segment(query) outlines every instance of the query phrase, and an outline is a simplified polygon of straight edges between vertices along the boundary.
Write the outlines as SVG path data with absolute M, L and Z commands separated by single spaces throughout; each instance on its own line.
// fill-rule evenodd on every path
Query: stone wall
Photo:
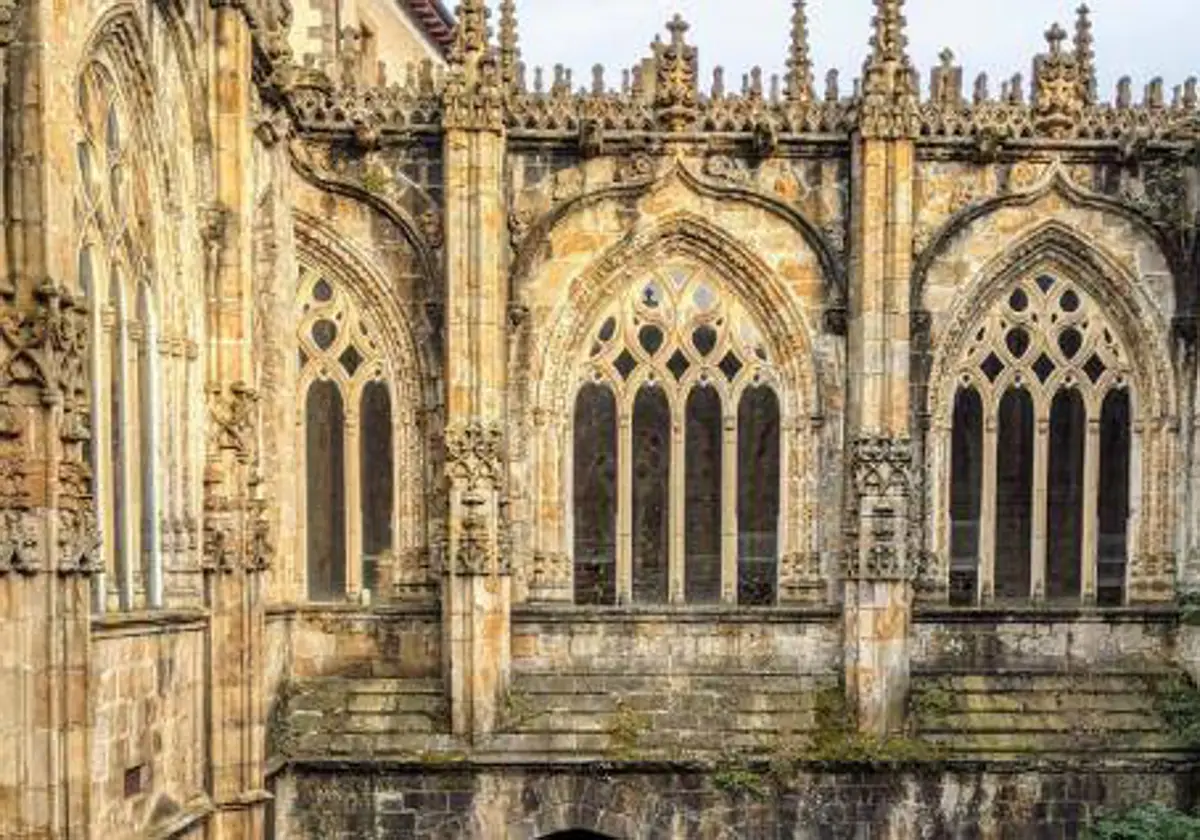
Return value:
M 840 629 L 836 616 L 822 611 L 699 611 L 688 614 L 647 609 L 623 611 L 575 609 L 525 608 L 515 613 L 513 625 L 513 670 L 523 674 L 553 674 L 564 671 L 576 672 L 667 674 L 688 672 L 755 671 L 801 675 L 832 675 L 839 669 L 841 652 Z
M 92 754 L 91 763 L 92 830 L 96 836 L 123 837 L 188 820 L 188 813 L 200 817 L 207 809 L 205 760 L 207 756 L 204 684 L 206 621 L 201 614 L 149 615 L 99 621 L 94 626 L 91 661 Z
M 272 650 L 287 651 L 288 674 L 293 678 L 370 676 L 375 677 L 435 677 L 441 668 L 441 630 L 436 610 L 399 608 L 364 611 L 355 608 L 313 607 L 274 612 L 270 633 L 274 640 Z
M 1187 807 L 1188 775 L 1167 767 L 1130 769 L 1098 766 L 1053 769 L 1033 766 L 982 769 L 977 767 L 798 768 L 779 777 L 765 767 L 703 773 L 680 769 L 660 773 L 650 768 L 506 768 L 448 768 L 436 771 L 397 767 L 374 767 L 370 773 L 310 767 L 277 782 L 276 836 L 309 840 L 339 836 L 457 840 L 534 840 L 568 828 L 596 831 L 621 840 L 863 840 L 921 840 L 926 837 L 965 840 L 1003 840 L 1020 837 L 1055 838 L 1078 837 L 1082 826 L 1102 809 L 1158 801 Z

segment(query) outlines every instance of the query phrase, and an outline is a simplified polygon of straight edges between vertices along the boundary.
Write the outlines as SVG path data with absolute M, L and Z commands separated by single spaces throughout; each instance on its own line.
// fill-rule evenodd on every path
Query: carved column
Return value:
M 208 662 L 210 794 L 215 805 L 214 836 L 220 840 L 261 837 L 264 829 L 264 806 L 269 797 L 264 788 L 265 717 L 263 651 L 264 622 L 263 575 L 271 553 L 259 491 L 258 464 L 259 409 L 257 396 L 247 383 L 252 381 L 252 229 L 253 197 L 251 84 L 252 33 L 247 7 L 219 6 L 214 10 L 213 121 L 215 192 L 213 204 L 204 210 L 202 231 L 206 247 L 206 389 L 207 403 L 203 514 L 203 558 L 206 604 L 210 612 Z
M 912 69 L 906 53 L 901 0 L 878 0 L 872 54 L 866 62 L 858 128 L 852 147 L 852 182 L 858 187 L 852 202 L 849 344 L 849 454 L 846 515 L 844 625 L 846 692 L 862 730 L 881 735 L 902 727 L 909 678 L 908 641 L 915 559 L 909 549 L 909 507 L 913 494 L 913 451 L 909 429 L 910 311 L 913 211 L 914 138 L 918 124 Z
M 49 74 L 60 66 L 64 38 L 51 5 L 0 2 L 0 200 L 0 635 L 0 837 L 60 839 L 87 835 L 91 759 L 88 732 L 90 630 L 89 587 L 98 557 L 95 507 L 83 445 L 88 436 L 88 320 L 83 303 L 70 290 L 75 246 L 69 245 L 70 201 L 48 202 L 72 171 L 73 139 L 55 123 L 56 115 L 70 112 L 68 87 L 48 84 Z
M 505 262 L 506 215 L 502 182 L 504 139 L 497 61 L 487 42 L 486 9 L 482 2 L 465 2 L 458 7 L 458 28 L 444 95 L 445 242 L 448 313 L 446 319 L 446 466 L 449 500 L 442 600 L 444 668 L 454 733 L 476 738 L 494 729 L 499 699 L 507 684 L 509 672 L 511 584 L 507 532 L 503 413 L 506 387 L 507 284 Z

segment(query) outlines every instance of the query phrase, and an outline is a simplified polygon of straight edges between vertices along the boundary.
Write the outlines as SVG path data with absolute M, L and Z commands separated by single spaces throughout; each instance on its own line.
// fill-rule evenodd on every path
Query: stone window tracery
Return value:
M 91 309 L 92 354 L 91 439 L 86 449 L 101 517 L 99 524 L 104 574 L 98 577 L 97 609 L 130 609 L 163 606 L 163 561 L 160 549 L 160 508 L 158 447 L 161 408 L 156 398 L 159 338 L 153 280 L 149 169 L 132 139 L 132 120 L 116 83 L 103 65 L 92 61 L 82 74 L 77 90 L 76 217 L 80 238 L 77 282 Z
M 951 434 L 949 513 L 950 598 L 959 604 L 996 599 L 1072 600 L 1114 605 L 1124 603 L 1131 500 L 1131 466 L 1134 454 L 1131 419 L 1131 362 L 1116 330 L 1096 301 L 1077 284 L 1053 274 L 1037 274 L 1016 283 L 997 300 L 971 334 L 957 367 Z
M 709 270 L 672 261 L 612 301 L 598 319 L 586 342 L 574 412 L 572 535 L 576 602 L 589 604 L 678 602 L 772 604 L 776 599 L 781 497 L 780 409 L 777 374 L 761 329 L 740 301 Z
M 395 553 L 394 417 L 390 376 L 378 331 L 356 307 L 349 291 L 326 276 L 305 269 L 300 276 L 298 351 L 305 465 L 304 505 L 306 528 L 305 547 L 308 598 L 317 601 L 356 599 L 379 592 L 386 559 Z

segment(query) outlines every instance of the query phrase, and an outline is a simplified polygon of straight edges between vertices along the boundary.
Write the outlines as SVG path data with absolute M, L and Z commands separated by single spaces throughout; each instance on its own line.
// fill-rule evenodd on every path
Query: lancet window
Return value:
M 357 308 L 348 290 L 326 276 L 306 270 L 301 273 L 298 360 L 301 384 L 304 467 L 305 550 L 308 598 L 318 602 L 369 597 L 379 592 L 381 568 L 395 551 L 396 485 L 394 479 L 393 392 L 379 333 Z
M 104 574 L 98 576 L 97 609 L 152 609 L 163 605 L 163 567 L 160 546 L 160 505 L 158 452 L 161 408 L 157 397 L 159 333 L 153 279 L 149 168 L 136 150 L 130 114 L 105 66 L 92 62 L 81 76 L 77 92 L 76 215 L 80 239 L 77 261 L 77 284 L 91 311 L 91 438 L 86 447 L 97 504 Z
M 781 501 L 780 406 L 775 368 L 761 330 L 739 300 L 711 272 L 690 265 L 669 263 L 613 301 L 598 320 L 587 341 L 573 415 L 572 510 L 575 600 L 582 604 L 645 603 L 711 603 L 772 604 L 776 599 Z
M 972 334 L 957 371 L 957 392 L 953 403 L 949 493 L 950 592 L 952 602 L 1029 599 L 1121 605 L 1125 601 L 1128 542 L 1133 505 L 1131 474 L 1135 456 L 1130 359 L 1114 328 L 1096 301 L 1076 284 L 1045 273 L 1017 283 L 1002 296 Z

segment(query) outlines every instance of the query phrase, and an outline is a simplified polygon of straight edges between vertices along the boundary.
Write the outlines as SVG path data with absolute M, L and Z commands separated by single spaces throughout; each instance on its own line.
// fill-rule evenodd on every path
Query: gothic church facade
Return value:
M 0 183 L 0 838 L 552 838 L 983 838 L 1072 836 L 1103 810 L 1150 801 L 1190 808 L 1195 798 L 1200 647 L 1191 597 L 1200 585 L 1200 471 L 1196 418 L 1200 327 L 1200 97 L 1195 80 L 1099 93 L 1089 11 L 1050 29 L 1028 77 L 967 83 L 949 50 L 926 76 L 909 59 L 902 0 L 877 0 L 861 79 L 814 78 L 805 0 L 778 27 L 781 76 L 699 79 L 699 51 L 680 16 L 620 78 L 524 66 L 514 1 L 463 0 L 453 14 L 438 0 L 91 0 L 75 3 L 0 1 L 3 166 Z

